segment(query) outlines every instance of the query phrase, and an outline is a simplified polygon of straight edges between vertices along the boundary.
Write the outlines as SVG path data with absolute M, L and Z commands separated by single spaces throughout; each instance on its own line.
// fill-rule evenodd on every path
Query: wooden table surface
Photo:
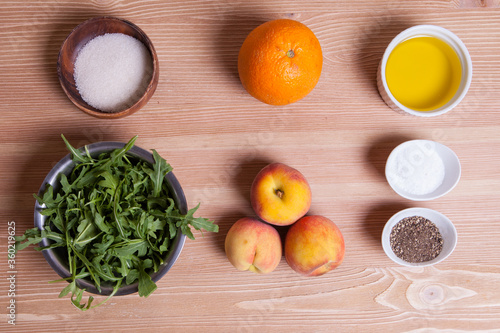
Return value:
M 0 3 L 0 208 L 1 236 L 0 285 L 1 331 L 21 332 L 122 331 L 246 332 L 400 332 L 500 331 L 500 12 L 497 0 L 357 1 L 104 1 L 78 2 L 66 0 L 38 1 L 11 0 Z M 67 153 L 59 134 L 63 133 L 76 147 L 99 141 L 126 141 L 138 133 L 137 146 L 156 150 L 169 161 L 185 192 L 190 208 L 201 202 L 198 214 L 214 220 L 221 227 L 218 234 L 196 232 L 196 241 L 187 241 L 178 262 L 158 284 L 158 290 L 147 299 L 134 295 L 116 297 L 93 311 L 81 312 L 72 306 L 68 298 L 57 299 L 63 283 L 47 284 L 58 277 L 33 247 L 16 254 L 14 272 L 7 264 L 8 222 L 14 221 L 17 235 L 33 225 L 34 194 L 51 167 Z M 321 277 L 305 278 L 292 271 L 283 258 L 275 272 L 265 275 L 237 271 L 226 259 L 223 247 L 227 231 L 238 218 L 254 215 L 249 203 L 250 184 L 258 171 L 269 162 L 281 162 L 299 169 L 310 182 L 313 196 L 310 214 L 321 214 L 335 221 L 345 235 L 346 255 L 341 267 Z M 89 18 L 104 14 L 132 20 L 148 34 L 157 49 L 161 71 L 158 90 L 141 111 L 120 120 L 102 120 L 84 114 L 69 101 L 59 84 L 56 72 L 56 59 L 63 40 L 76 25 Z M 444 115 L 427 119 L 394 113 L 381 99 L 376 88 L 376 69 L 386 46 L 397 33 L 416 24 L 435 24 L 451 30 L 467 45 L 475 69 L 470 90 L 460 106 Z M 237 54 L 246 35 L 259 24 L 276 18 L 290 18 L 305 23 L 315 32 L 322 46 L 325 61 L 319 83 L 310 95 L 295 104 L 280 107 L 264 105 L 247 94 L 237 76 Z M 413 202 L 402 198 L 392 191 L 384 177 L 385 160 L 393 147 L 409 139 L 433 139 L 455 150 L 462 163 L 462 177 L 457 187 L 444 197 L 428 202 Z M 456 226 L 459 238 L 457 248 L 447 260 L 429 268 L 412 269 L 398 266 L 385 256 L 379 239 L 386 219 L 401 209 L 417 206 L 432 208 L 448 216 Z M 15 301 L 15 327 L 7 322 L 11 299 Z M 11 274 L 15 276 L 15 297 L 9 294 Z

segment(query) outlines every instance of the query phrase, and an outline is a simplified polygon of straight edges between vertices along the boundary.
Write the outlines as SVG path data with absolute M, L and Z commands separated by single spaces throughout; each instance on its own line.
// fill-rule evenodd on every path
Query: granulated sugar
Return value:
M 415 195 L 425 195 L 431 193 L 435 190 L 442 184 L 445 174 L 445 168 L 442 160 L 435 150 L 433 145 L 429 142 L 423 144 L 417 141 L 398 151 L 396 156 L 390 162 L 387 166 L 387 175 L 396 186 L 409 193 Z
M 102 111 L 109 112 L 116 112 L 126 109 L 138 101 L 145 91 L 152 76 L 153 67 L 151 55 L 143 43 L 133 37 L 119 33 L 112 33 L 96 37 L 88 42 L 80 51 L 76 59 L 74 67 L 74 75 L 76 86 L 82 98 L 90 105 Z

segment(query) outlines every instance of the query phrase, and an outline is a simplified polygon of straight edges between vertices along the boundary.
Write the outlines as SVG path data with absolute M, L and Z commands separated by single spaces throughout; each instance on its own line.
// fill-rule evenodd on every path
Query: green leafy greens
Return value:
M 154 165 L 135 159 L 127 154 L 136 141 L 137 136 L 131 139 L 123 148 L 101 154 L 96 158 L 92 158 L 86 147 L 83 152 L 75 148 L 61 135 L 76 165 L 69 176 L 60 175 L 60 190 L 55 193 L 54 188 L 48 184 L 42 196 L 34 195 L 37 201 L 45 206 L 41 213 L 47 217 L 44 229 L 33 228 L 26 230 L 25 234 L 16 238 L 16 249 L 21 250 L 46 238 L 52 241 L 49 246 L 35 249 L 63 248 L 67 254 L 70 277 L 56 281 L 66 281 L 70 283 L 61 291 L 59 298 L 71 293 L 71 301 L 79 309 L 86 310 L 104 303 L 115 294 L 122 285 L 138 282 L 138 295 L 146 297 L 156 290 L 157 286 L 150 276 L 151 271 L 156 273 L 179 230 L 189 238 L 194 239 L 191 229 L 218 232 L 218 226 L 207 219 L 193 216 L 199 205 L 183 214 L 179 211 L 169 193 L 165 177 L 173 168 L 153 149 Z M 102 281 L 114 286 L 111 295 L 98 305 L 91 306 L 94 297 L 90 296 L 87 303 L 82 303 L 83 290 L 76 285 L 76 279 L 90 279 L 100 293 Z

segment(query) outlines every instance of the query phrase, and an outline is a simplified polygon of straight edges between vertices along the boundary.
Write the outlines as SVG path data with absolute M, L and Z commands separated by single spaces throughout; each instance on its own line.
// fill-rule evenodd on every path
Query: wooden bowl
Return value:
M 85 112 L 95 117 L 108 119 L 125 117 L 137 111 L 147 103 L 154 93 L 158 84 L 159 74 L 159 64 L 156 52 L 151 41 L 141 29 L 129 21 L 112 17 L 97 17 L 88 20 L 77 26 L 68 36 L 62 45 L 59 54 L 57 64 L 57 70 L 60 83 L 64 91 L 71 101 L 79 108 Z M 107 33 L 120 33 L 128 35 L 135 38 L 143 43 L 149 51 L 152 57 L 153 69 L 152 77 L 144 93 L 141 98 L 128 108 L 121 111 L 113 112 L 105 112 L 91 106 L 83 100 L 76 87 L 74 76 L 74 66 L 78 53 L 85 44 L 96 37 Z

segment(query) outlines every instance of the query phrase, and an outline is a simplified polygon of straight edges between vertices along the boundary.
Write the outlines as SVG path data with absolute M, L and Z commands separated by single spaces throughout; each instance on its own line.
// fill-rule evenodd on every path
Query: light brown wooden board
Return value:
M 487 332 L 500 328 L 500 17 L 499 1 L 106 1 L 80 2 L 56 1 L 5 1 L 0 6 L 0 224 L 4 226 L 0 232 L 0 298 L 2 331 L 97 331 L 104 332 L 166 329 L 185 332 L 380 332 L 444 330 Z M 196 241 L 187 241 L 179 260 L 147 300 L 135 295 L 116 297 L 102 307 L 83 313 L 75 309 L 66 298 L 56 298 L 65 284 L 47 284 L 57 278 L 40 253 L 28 248 L 16 256 L 16 328 L 7 324 L 8 289 L 7 221 L 15 221 L 18 235 L 33 224 L 34 194 L 51 167 L 67 153 L 60 137 L 61 132 L 76 146 L 99 141 L 126 141 L 138 133 L 137 146 L 156 150 L 170 162 L 192 208 L 200 201 L 199 215 L 215 220 L 220 227 L 219 234 L 196 233 Z M 291 270 L 283 258 L 276 271 L 266 276 L 237 271 L 227 262 L 223 249 L 225 233 L 238 218 L 253 215 L 249 202 L 249 186 L 260 168 L 270 162 L 282 162 L 298 169 L 308 178 L 313 194 L 311 213 L 325 215 L 337 223 L 346 238 L 346 255 L 343 265 L 320 278 L 303 278 Z M 160 80 L 156 93 L 143 110 L 123 119 L 103 120 L 88 116 L 71 104 L 59 85 L 55 66 L 60 45 L 74 27 L 90 17 L 108 14 L 130 20 L 143 29 L 153 41 L 160 61 Z M 447 115 L 426 119 L 402 115 L 385 106 L 376 89 L 376 68 L 389 41 L 402 30 L 416 24 L 434 24 L 450 29 L 462 39 L 471 54 L 474 71 L 471 88 L 462 103 Z M 290 106 L 274 107 L 263 104 L 248 95 L 239 82 L 236 65 L 239 48 L 246 35 L 260 23 L 277 18 L 291 18 L 303 22 L 315 32 L 324 50 L 324 68 L 318 85 L 308 97 Z M 429 202 L 413 202 L 400 198 L 388 185 L 383 175 L 385 161 L 392 148 L 408 139 L 433 139 L 453 148 L 462 162 L 462 177 L 457 187 L 445 197 Z M 395 211 L 414 206 L 428 207 L 444 213 L 455 223 L 459 238 L 456 250 L 447 260 L 429 269 L 408 269 L 394 265 L 384 254 L 379 240 L 384 223 Z

